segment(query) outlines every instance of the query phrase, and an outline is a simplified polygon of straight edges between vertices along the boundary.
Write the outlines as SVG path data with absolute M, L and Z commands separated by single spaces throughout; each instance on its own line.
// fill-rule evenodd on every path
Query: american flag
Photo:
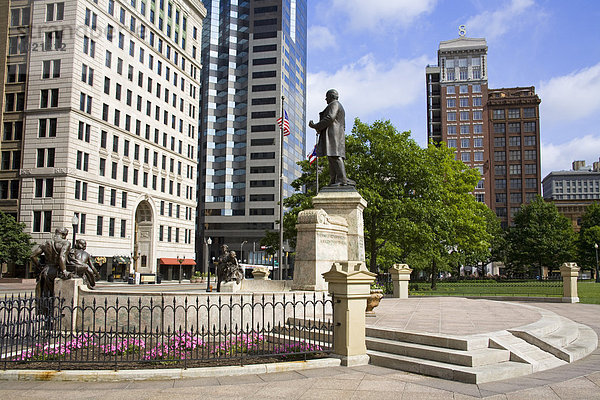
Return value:
M 308 161 L 309 159 L 309 164 L 312 164 L 315 160 L 316 162 L 317 156 L 317 146 L 315 143 L 315 145 L 312 152 L 307 155 Z
M 278 118 L 277 122 L 280 128 L 282 127 L 282 123 L 283 125 L 283 132 L 284 132 L 283 136 L 288 136 L 291 132 L 290 133 L 289 121 L 287 113 L 287 111 L 284 111 L 284 117 L 282 118 Z

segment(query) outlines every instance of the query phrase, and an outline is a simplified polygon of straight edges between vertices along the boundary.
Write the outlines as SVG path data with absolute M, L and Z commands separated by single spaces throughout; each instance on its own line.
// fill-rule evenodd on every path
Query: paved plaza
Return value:
M 476 398 L 499 399 L 600 399 L 600 350 L 596 349 L 592 354 L 574 363 L 523 377 L 476 385 L 449 381 L 370 365 L 358 367 L 335 367 L 274 373 L 173 380 L 109 382 L 76 382 L 0 381 L 0 399 L 22 399 L 182 399 L 396 399 L 469 399 Z M 538 303 L 531 302 L 521 303 L 531 307 L 524 307 L 516 303 L 441 297 L 433 299 L 412 298 L 408 300 L 384 299 L 376 310 L 378 316 L 367 319 L 367 326 L 395 328 L 407 330 L 459 335 L 483 333 L 525 325 L 538 320 L 541 314 L 535 307 L 548 310 L 590 327 L 600 336 L 600 306 L 584 304 Z M 189 290 L 193 285 L 185 285 Z

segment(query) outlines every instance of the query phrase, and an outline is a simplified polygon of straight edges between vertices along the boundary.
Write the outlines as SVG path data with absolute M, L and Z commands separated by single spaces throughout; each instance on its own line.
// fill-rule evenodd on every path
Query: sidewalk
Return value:
M 591 355 L 574 363 L 519 378 L 477 385 L 448 381 L 370 365 L 350 368 L 338 367 L 291 372 L 178 380 L 92 383 L 80 382 L 0 382 L 0 398 L 13 400 L 20 399 L 169 399 L 332 399 L 471 399 L 475 398 L 502 399 L 563 399 L 600 399 L 600 350 L 596 349 Z M 376 310 L 378 316 L 367 321 L 368 325 L 455 334 L 473 334 L 526 324 L 539 318 L 539 313 L 531 308 L 522 308 L 515 303 L 467 301 L 460 298 L 438 298 L 434 301 L 422 301 L 412 297 L 408 302 L 386 298 Z M 600 306 L 584 304 L 534 303 L 528 302 L 522 304 L 546 309 L 593 328 L 600 337 Z

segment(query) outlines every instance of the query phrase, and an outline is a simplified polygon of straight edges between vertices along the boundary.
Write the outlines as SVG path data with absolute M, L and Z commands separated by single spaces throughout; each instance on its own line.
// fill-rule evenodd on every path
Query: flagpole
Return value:
M 319 192 L 319 165 L 318 156 L 316 156 L 316 194 L 320 193 Z M 316 142 L 318 145 L 319 136 L 318 131 L 316 134 Z
M 283 278 L 282 270 L 283 268 L 283 200 L 284 174 L 283 170 L 284 145 L 284 118 L 285 120 L 284 111 L 284 106 L 285 96 L 282 95 L 281 100 L 281 119 L 282 117 L 280 128 L 280 166 L 279 189 L 279 250 L 278 254 L 279 268 L 278 277 L 281 281 Z

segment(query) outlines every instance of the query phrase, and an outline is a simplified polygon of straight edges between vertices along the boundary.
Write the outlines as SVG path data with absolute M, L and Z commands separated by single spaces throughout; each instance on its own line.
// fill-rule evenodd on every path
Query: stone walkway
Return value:
M 93 383 L 79 382 L 0 382 L 0 399 L 60 399 L 218 399 L 395 399 L 428 399 L 469 399 L 478 398 L 511 400 L 515 399 L 600 399 L 600 350 L 596 349 L 591 355 L 574 363 L 524 377 L 477 385 L 448 381 L 370 365 L 350 368 L 343 367 L 254 375 L 176 380 Z M 517 303 L 449 298 L 424 299 L 412 298 L 400 305 L 398 300 L 384 299 L 377 310 L 378 316 L 367 320 L 369 325 L 461 335 L 487 332 L 536 321 L 540 314 L 530 307 L 520 307 Z M 524 305 L 543 308 L 589 326 L 600 336 L 600 306 L 582 304 L 528 303 Z

